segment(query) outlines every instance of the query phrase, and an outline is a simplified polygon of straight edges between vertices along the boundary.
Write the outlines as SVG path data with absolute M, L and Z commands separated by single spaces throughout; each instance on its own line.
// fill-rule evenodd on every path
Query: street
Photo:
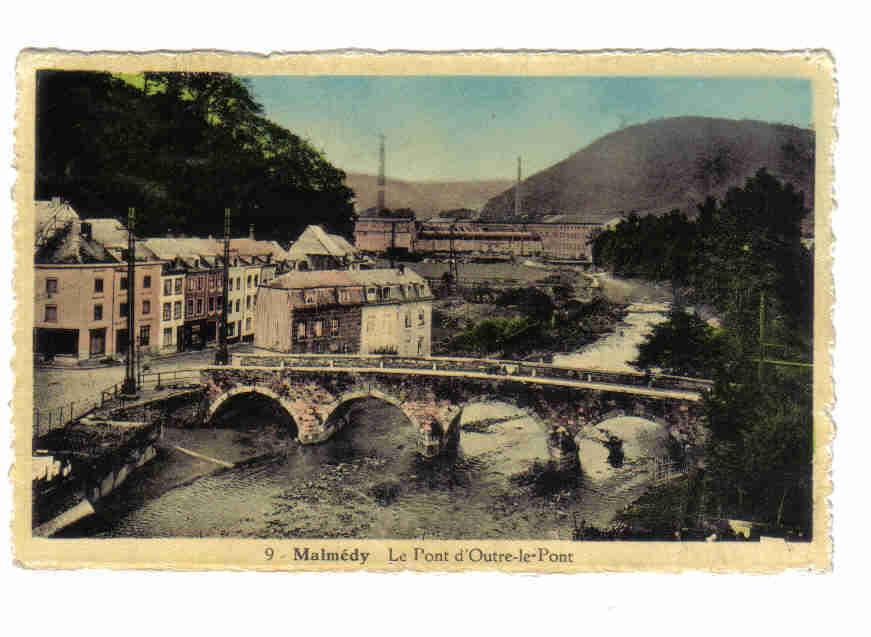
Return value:
M 34 408 L 42 410 L 67 406 L 73 401 L 91 401 L 99 398 L 99 392 L 115 384 L 121 384 L 125 376 L 125 365 L 94 368 L 59 368 L 34 368 Z M 162 358 L 144 359 L 142 364 L 150 366 L 149 372 L 177 370 L 214 363 L 215 349 L 204 350 L 180 353 Z M 254 351 L 250 345 L 239 345 L 230 347 L 231 352 Z

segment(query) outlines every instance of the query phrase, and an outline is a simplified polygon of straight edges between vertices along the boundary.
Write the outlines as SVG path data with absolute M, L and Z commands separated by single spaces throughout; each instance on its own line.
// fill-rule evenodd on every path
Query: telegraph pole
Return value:
M 451 285 L 454 290 L 458 289 L 459 279 L 458 265 L 456 256 L 454 236 L 456 222 L 455 221 L 451 223 L 450 230 L 450 238 L 449 247 L 450 251 L 449 262 L 449 271 L 451 279 Z
M 137 394 L 136 372 L 135 323 L 134 319 L 135 305 L 135 208 L 129 207 L 127 225 L 128 231 L 127 270 L 128 307 L 127 324 L 128 337 L 125 381 L 122 385 L 122 395 L 127 398 L 135 398 Z
M 227 338 L 228 336 L 228 290 L 230 247 L 230 208 L 225 208 L 223 272 L 222 299 L 222 316 L 221 320 L 219 349 L 216 353 L 215 362 L 218 365 L 227 365 L 230 359 L 229 355 Z

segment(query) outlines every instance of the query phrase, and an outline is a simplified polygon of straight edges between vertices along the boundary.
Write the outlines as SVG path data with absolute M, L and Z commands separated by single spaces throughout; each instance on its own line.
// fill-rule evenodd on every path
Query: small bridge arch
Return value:
M 292 422 L 297 434 L 298 432 L 298 424 L 291 405 L 281 396 L 267 387 L 259 385 L 237 385 L 221 393 L 209 406 L 203 419 L 203 424 L 209 424 L 212 420 L 220 408 L 228 401 L 236 397 L 247 394 L 254 394 L 268 398 L 278 404 L 286 413 L 288 417 Z
M 400 410 L 416 429 L 421 430 L 421 425 L 415 415 L 404 407 L 403 402 L 397 398 L 375 387 L 354 390 L 343 393 L 330 405 L 324 411 L 325 415 L 324 422 L 335 427 L 336 431 L 341 430 L 345 423 L 344 418 L 346 410 L 353 402 L 370 398 L 379 400 L 391 405 Z

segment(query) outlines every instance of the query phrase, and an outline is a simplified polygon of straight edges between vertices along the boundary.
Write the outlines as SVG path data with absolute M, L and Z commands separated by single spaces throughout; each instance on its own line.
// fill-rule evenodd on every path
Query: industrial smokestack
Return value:
M 518 157 L 517 162 L 517 180 L 515 190 L 515 208 L 514 212 L 515 218 L 519 219 L 521 215 L 521 203 L 520 194 L 522 175 L 522 161 L 521 157 Z
M 378 188 L 377 193 L 376 216 L 381 216 L 385 208 L 386 198 L 386 174 L 385 141 L 385 136 L 381 133 L 379 148 L 379 171 L 377 183 Z

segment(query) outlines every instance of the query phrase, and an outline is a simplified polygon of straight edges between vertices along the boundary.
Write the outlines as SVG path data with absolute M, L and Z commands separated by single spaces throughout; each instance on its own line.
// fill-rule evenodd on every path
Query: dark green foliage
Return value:
M 545 293 L 535 288 L 510 288 L 498 296 L 494 301 L 497 305 L 506 306 L 515 306 L 524 313 L 533 317 L 538 320 L 549 320 L 555 307 L 551 297 Z
M 199 235 L 223 233 L 223 209 L 233 209 L 233 235 L 245 234 L 252 223 L 261 237 L 291 241 L 308 223 L 320 223 L 332 231 L 350 236 L 353 228 L 352 192 L 344 185 L 345 174 L 332 166 L 304 140 L 263 117 L 261 108 L 242 79 L 220 73 L 150 73 L 127 80 L 105 73 L 54 71 L 39 71 L 37 81 L 36 198 L 65 197 L 84 217 L 113 217 L 125 220 L 128 206 L 138 208 L 137 222 L 140 235 L 162 235 L 169 231 Z
M 701 378 L 714 378 L 724 357 L 724 340 L 706 323 L 696 316 L 675 307 L 666 322 L 656 325 L 647 340 L 639 346 L 639 355 L 631 364 L 639 370 L 658 368 L 666 373 Z
M 710 434 L 705 461 L 706 516 L 731 517 L 810 530 L 811 519 L 812 415 L 812 379 L 809 369 L 765 364 L 760 368 L 757 362 L 763 352 L 759 334 L 764 335 L 766 357 L 798 362 L 810 362 L 812 347 L 813 266 L 811 252 L 801 244 L 800 223 L 807 213 L 802 195 L 761 169 L 741 188 L 731 188 L 721 202 L 708 198 L 700 207 L 695 222 L 674 213 L 663 219 L 631 217 L 595 239 L 594 254 L 597 262 L 623 275 L 671 281 L 697 301 L 713 306 L 723 318 L 723 330 L 714 331 L 699 319 L 676 308 L 667 322 L 656 327 L 632 364 L 640 368 L 659 367 L 672 373 L 713 378 L 716 386 L 705 401 Z

